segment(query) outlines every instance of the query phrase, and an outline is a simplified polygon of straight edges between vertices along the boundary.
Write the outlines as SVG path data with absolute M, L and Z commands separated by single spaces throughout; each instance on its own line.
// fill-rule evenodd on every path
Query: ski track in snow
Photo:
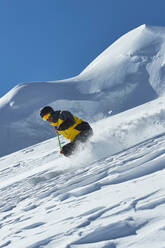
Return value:
M 60 248 L 104 248 L 149 247 L 151 240 L 154 247 L 165 247 L 165 240 L 164 236 L 165 224 L 164 218 L 165 196 L 164 184 L 165 166 L 165 137 L 164 135 L 151 139 L 118 153 L 94 160 L 93 149 L 90 150 L 91 153 L 89 157 L 86 150 L 79 155 L 74 156 L 70 159 L 61 157 L 56 148 L 54 153 L 51 149 L 46 149 L 54 140 L 42 143 L 2 158 L 0 161 L 0 188 L 1 192 L 0 197 L 0 247 L 35 248 L 43 247 Z M 40 157 L 36 154 L 40 149 Z M 86 154 L 86 159 L 82 159 Z

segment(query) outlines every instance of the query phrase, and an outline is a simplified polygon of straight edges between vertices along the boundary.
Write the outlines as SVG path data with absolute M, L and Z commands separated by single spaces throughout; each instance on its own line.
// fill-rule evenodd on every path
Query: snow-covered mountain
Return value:
M 1 136 L 0 145 L 1 146 L 0 155 L 2 156 L 34 144 L 54 136 L 52 129 L 40 119 L 39 112 L 40 108 L 45 105 L 50 105 L 56 109 L 67 109 L 87 120 L 93 122 L 108 116 L 110 111 L 115 114 L 142 104 L 159 97 L 164 93 L 165 61 L 164 55 L 165 41 L 165 28 L 153 27 L 143 25 L 126 34 L 114 43 L 99 56 L 79 75 L 73 78 L 56 82 L 43 82 L 25 83 L 17 86 L 0 99 L 0 114 L 3 118 L 0 119 Z

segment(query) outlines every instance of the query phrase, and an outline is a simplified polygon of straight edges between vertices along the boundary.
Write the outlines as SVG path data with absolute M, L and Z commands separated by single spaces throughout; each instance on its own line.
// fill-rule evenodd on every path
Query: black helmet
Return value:
M 40 110 L 40 116 L 42 117 L 48 113 L 53 113 L 54 111 L 50 106 L 46 106 Z

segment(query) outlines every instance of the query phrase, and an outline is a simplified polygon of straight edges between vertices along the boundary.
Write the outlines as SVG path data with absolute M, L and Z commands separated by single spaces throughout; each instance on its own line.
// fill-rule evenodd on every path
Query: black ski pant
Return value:
M 89 124 L 86 121 L 84 126 L 83 124 L 83 129 L 76 137 L 73 142 L 71 142 L 63 146 L 62 149 L 63 154 L 68 157 L 69 156 L 73 154 L 80 143 L 84 143 L 88 141 L 89 138 L 93 135 L 93 131 Z

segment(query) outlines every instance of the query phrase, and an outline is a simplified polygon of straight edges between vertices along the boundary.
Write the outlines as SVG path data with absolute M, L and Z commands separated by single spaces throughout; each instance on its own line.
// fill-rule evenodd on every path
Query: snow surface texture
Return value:
M 165 170 L 165 134 L 144 141 L 127 149 L 127 137 L 136 139 L 135 130 L 138 126 L 138 122 L 132 130 L 125 126 L 125 132 L 121 129 L 116 133 L 114 129 L 109 136 L 104 135 L 101 140 L 97 136 L 92 138 L 92 143 L 87 144 L 84 150 L 71 158 L 62 157 L 59 152 L 57 137 L 9 155 L 0 159 L 0 247 L 15 248 L 104 248 L 145 248 L 149 247 L 160 248 L 165 248 L 165 190 L 164 186 Z M 100 130 L 102 125 L 111 125 L 111 118 L 94 125 L 94 130 Z M 120 126 L 120 121 L 113 117 L 116 123 Z M 125 112 L 125 119 L 127 119 L 127 112 Z M 135 109 L 134 114 L 139 112 Z
M 47 82 L 25 83 L 17 86 L 10 91 L 5 96 L 0 99 L 0 114 L 3 118 L 0 119 L 1 138 L 0 141 L 0 156 L 2 156 L 50 138 L 54 136 L 51 128 L 40 119 L 39 112 L 41 106 L 50 105 L 56 109 L 69 110 L 86 120 L 94 122 L 105 117 L 109 116 L 109 111 L 112 111 L 112 115 L 145 103 L 158 98 L 164 94 L 165 88 L 164 80 L 165 76 L 165 28 L 155 27 L 150 27 L 143 25 L 126 34 L 114 43 L 99 56 L 79 75 L 73 78 L 56 82 Z

